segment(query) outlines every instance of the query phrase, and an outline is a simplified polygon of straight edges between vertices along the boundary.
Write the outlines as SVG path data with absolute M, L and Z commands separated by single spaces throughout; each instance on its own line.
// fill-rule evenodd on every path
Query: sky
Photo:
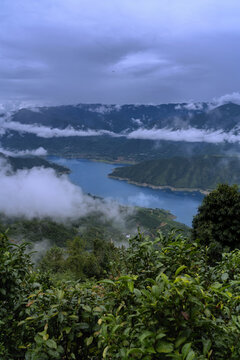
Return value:
M 159 103 L 193 101 L 205 101 L 240 91 L 240 73 L 239 69 L 240 59 L 240 4 L 238 0 L 109 0 L 1 0 L 0 13 L 0 102 L 15 101 L 24 101 L 42 105 L 48 104 L 101 103 L 123 104 L 128 103 Z

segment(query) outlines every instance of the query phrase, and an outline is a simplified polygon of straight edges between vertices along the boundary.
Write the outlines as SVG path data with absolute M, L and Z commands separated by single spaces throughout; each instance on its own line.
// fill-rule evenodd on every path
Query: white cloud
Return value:
M 11 100 L 0 103 L 0 113 L 4 114 L 4 119 L 8 118 L 15 112 L 22 109 L 28 109 L 35 112 L 39 112 L 40 111 L 38 107 L 44 104 L 38 102 L 38 103 L 30 101 L 19 101 L 21 100 L 15 101 L 9 101 Z
M 80 136 L 78 137 L 87 136 L 94 136 L 107 135 L 118 136 L 113 133 L 106 130 L 77 130 L 70 126 L 63 129 L 56 128 L 52 128 L 36 124 L 24 124 L 19 122 L 8 120 L 3 119 L 5 118 L 0 118 L 0 128 L 2 132 L 4 131 L 11 130 L 19 132 L 26 133 L 34 134 L 39 137 L 46 138 L 61 137 Z
M 140 126 L 142 125 L 142 121 L 139 119 L 131 118 L 132 122 Z
M 15 150 L 8 150 L 1 147 L 0 148 L 0 153 L 1 153 L 5 155 L 14 157 L 25 156 L 31 155 L 32 156 L 46 156 L 47 154 L 47 150 L 42 147 L 36 148 L 38 149 L 30 150 L 21 150 L 23 151 Z
M 94 112 L 102 114 L 107 114 L 112 112 L 113 111 L 120 111 L 121 109 L 121 105 L 107 105 L 101 104 L 103 105 L 100 105 L 96 107 L 91 107 L 93 108 L 89 107 L 87 111 Z M 81 106 L 80 104 L 79 108 Z
M 168 64 L 168 62 L 164 59 L 159 58 L 159 56 L 155 54 L 147 52 L 139 52 L 135 53 L 132 53 L 128 54 L 118 61 L 114 66 L 114 70 L 120 72 L 136 72 L 149 69 Z
M 234 92 L 230 94 L 226 94 L 220 97 L 216 98 L 213 99 L 212 102 L 209 103 L 209 108 L 210 110 L 222 105 L 226 104 L 231 102 L 235 104 L 240 105 L 240 93 L 238 92 Z
M 127 137 L 130 139 L 137 139 L 160 140 L 176 141 L 197 142 L 218 143 L 227 142 L 234 143 L 240 141 L 240 134 L 236 134 L 233 132 L 226 133 L 220 130 L 216 131 L 212 130 L 205 130 L 194 128 L 183 129 L 177 130 L 167 129 L 169 128 L 157 129 L 158 128 L 148 129 L 140 128 L 128 134 Z
M 66 175 L 57 176 L 53 169 L 33 168 L 30 170 L 19 170 L 15 173 L 12 173 L 8 164 L 4 159 L 0 159 L 0 212 L 10 217 L 24 217 L 28 219 L 49 217 L 57 221 L 62 221 L 80 218 L 97 211 L 115 223 L 124 226 L 125 222 L 125 217 L 132 213 L 134 209 L 128 209 L 123 215 L 119 206 L 114 200 L 108 200 L 94 199 L 88 195 L 84 194 L 81 188 L 71 183 Z
M 190 102 L 188 103 L 182 106 L 184 107 L 182 108 L 186 108 L 188 110 L 194 110 L 192 111 L 199 110 L 203 110 L 204 106 L 203 103 L 199 102 L 201 103 L 197 102 L 199 103 L 192 102 Z

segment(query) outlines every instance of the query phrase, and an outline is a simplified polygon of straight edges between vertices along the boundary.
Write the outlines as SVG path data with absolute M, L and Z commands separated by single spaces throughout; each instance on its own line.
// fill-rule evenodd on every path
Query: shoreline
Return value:
M 69 160 L 73 159 L 82 160 L 86 160 L 94 162 L 98 162 L 103 163 L 115 165 L 133 165 L 137 164 L 137 162 L 133 160 L 128 160 L 120 159 L 116 160 L 98 159 L 89 157 L 85 157 L 77 155 L 69 155 L 49 154 L 46 156 L 43 157 L 57 157 Z
M 163 186 L 158 186 L 146 183 L 141 183 L 130 180 L 128 178 L 124 178 L 116 176 L 111 176 L 113 175 L 109 174 L 108 177 L 114 179 L 122 181 L 127 181 L 127 183 L 142 187 L 148 187 L 154 189 L 159 189 L 161 190 L 168 189 L 172 191 L 178 191 L 182 192 L 186 191 L 191 192 L 199 192 L 203 194 L 203 195 L 207 195 L 211 192 L 210 191 L 201 189 L 193 188 L 177 188 L 170 186 L 167 185 Z

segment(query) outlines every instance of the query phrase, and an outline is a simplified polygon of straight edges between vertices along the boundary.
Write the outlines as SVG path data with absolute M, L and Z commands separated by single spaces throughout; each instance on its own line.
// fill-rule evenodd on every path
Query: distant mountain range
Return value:
M 216 107 L 212 107 L 205 103 L 199 103 L 190 105 L 185 102 L 180 104 L 142 105 L 122 105 L 84 104 L 64 106 L 46 107 L 41 107 L 33 109 L 21 109 L 13 114 L 12 120 L 24 124 L 37 124 L 55 128 L 64 129 L 70 126 L 76 129 L 104 130 L 119 134 L 129 133 L 140 128 L 150 129 L 154 128 L 159 129 L 166 128 L 175 130 L 193 127 L 198 129 L 231 131 L 240 126 L 240 105 L 229 103 Z
M 110 160 L 115 161 L 131 161 L 135 162 L 162 157 L 185 156 L 212 154 L 224 154 L 228 151 L 235 152 L 240 151 L 240 105 L 229 103 L 218 106 L 206 103 L 198 103 L 194 104 L 182 103 L 180 104 L 146 105 L 122 105 L 84 104 L 64 106 L 44 107 L 22 109 L 7 114 L 3 112 L 0 116 L 0 142 L 4 148 L 19 150 L 34 149 L 39 146 L 43 147 L 52 155 L 80 157 Z

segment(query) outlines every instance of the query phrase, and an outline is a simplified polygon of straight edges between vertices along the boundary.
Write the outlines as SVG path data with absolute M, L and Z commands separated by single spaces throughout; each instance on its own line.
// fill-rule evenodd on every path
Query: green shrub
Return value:
M 117 271 L 104 280 L 68 281 L 54 283 L 47 274 L 32 270 L 28 255 L 24 253 L 25 245 L 17 246 L 10 244 L 5 236 L 1 237 L 2 244 L 0 254 L 1 285 L 0 289 L 2 305 L 0 311 L 0 359 L 7 360 L 48 360 L 59 359 L 63 360 L 74 359 L 78 360 L 121 359 L 163 360 L 167 359 L 188 360 L 224 360 L 229 359 L 238 360 L 240 356 L 240 284 L 239 277 L 240 251 L 236 250 L 230 253 L 225 253 L 221 262 L 209 268 L 208 248 L 173 231 L 167 236 L 160 235 L 153 241 L 140 235 L 130 240 L 129 249 L 122 249 Z M 75 250 L 81 247 L 79 243 L 74 243 Z

